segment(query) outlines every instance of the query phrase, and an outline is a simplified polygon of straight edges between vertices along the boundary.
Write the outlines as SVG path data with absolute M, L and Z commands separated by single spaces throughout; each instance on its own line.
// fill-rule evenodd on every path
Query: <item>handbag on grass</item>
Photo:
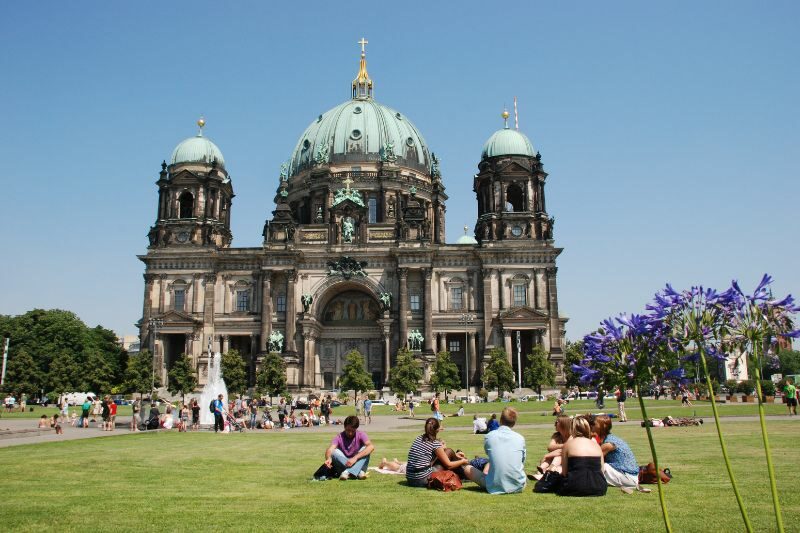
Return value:
M 428 488 L 434 490 L 441 490 L 445 492 L 460 490 L 462 487 L 461 479 L 453 471 L 445 470 L 432 472 L 428 482 Z
M 638 478 L 640 484 L 657 484 L 658 480 L 654 463 L 651 462 L 646 465 L 640 466 Z M 669 468 L 660 469 L 661 484 L 666 484 L 671 480 L 672 476 Z
M 317 480 L 324 480 L 336 477 L 335 471 L 332 467 L 328 467 L 324 462 L 317 470 L 313 475 L 313 478 Z
M 541 479 L 536 482 L 533 491 L 537 493 L 554 493 L 559 491 L 563 482 L 563 477 L 560 473 L 553 471 L 547 471 Z

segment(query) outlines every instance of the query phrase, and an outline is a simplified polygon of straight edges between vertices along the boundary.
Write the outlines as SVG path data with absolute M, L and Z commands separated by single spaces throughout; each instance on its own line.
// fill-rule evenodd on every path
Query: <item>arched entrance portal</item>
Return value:
M 317 319 L 320 326 L 319 339 L 317 343 L 317 352 L 319 359 L 319 371 L 321 375 L 321 385 L 326 389 L 331 389 L 337 386 L 338 379 L 346 362 L 344 357 L 352 350 L 358 350 L 364 357 L 365 368 L 372 377 L 375 387 L 380 389 L 384 384 L 384 363 L 385 337 L 379 321 L 382 317 L 380 306 L 371 294 L 353 288 L 349 288 L 337 293 L 322 307 Z

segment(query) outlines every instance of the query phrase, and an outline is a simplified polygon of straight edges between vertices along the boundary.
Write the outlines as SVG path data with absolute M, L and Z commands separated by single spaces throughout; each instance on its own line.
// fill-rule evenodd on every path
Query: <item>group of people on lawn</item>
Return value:
M 565 496 L 605 496 L 608 486 L 618 487 L 626 494 L 639 489 L 638 478 L 639 467 L 629 445 L 611 432 L 612 423 L 608 416 L 581 415 L 576 417 L 560 416 L 555 421 L 555 431 L 535 472 L 528 474 L 523 470 L 527 452 L 525 438 L 513 430 L 518 418 L 517 410 L 509 407 L 502 411 L 497 428 L 487 433 L 484 439 L 485 456 L 468 459 L 462 451 L 449 449 L 439 435 L 442 428 L 439 420 L 434 416 L 426 420 L 423 434 L 415 438 L 410 447 L 407 462 L 381 460 L 380 468 L 405 474 L 408 485 L 414 487 L 427 487 L 437 471 L 448 470 L 454 472 L 460 479 L 472 481 L 491 494 L 517 493 L 524 490 L 528 479 L 539 480 L 546 476 L 560 478 L 553 491 Z M 365 479 L 374 446 L 367 435 L 359 429 L 359 418 L 350 415 L 344 422 L 344 430 L 335 436 L 325 453 L 325 464 L 338 479 Z

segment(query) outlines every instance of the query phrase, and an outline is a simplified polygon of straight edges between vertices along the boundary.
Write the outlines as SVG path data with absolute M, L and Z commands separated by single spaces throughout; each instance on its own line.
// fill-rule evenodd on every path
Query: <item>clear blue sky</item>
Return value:
M 475 223 L 476 205 L 471 185 L 484 141 L 501 125 L 500 112 L 518 96 L 521 127 L 542 155 L 546 170 L 548 211 L 556 217 L 555 242 L 565 249 L 559 260 L 560 311 L 570 317 L 567 337 L 577 339 L 610 314 L 638 311 L 666 281 L 680 288 L 694 283 L 725 287 L 733 277 L 752 287 L 764 271 L 774 274 L 777 292 L 800 294 L 797 235 L 800 67 L 799 6 L 798 2 L 422 2 L 382 3 L 303 2 L 294 4 L 271 2 L 7 2 L 0 20 L 0 120 L 2 263 L 0 267 L 0 314 L 19 314 L 35 307 L 72 309 L 91 326 L 99 324 L 121 333 L 135 333 L 134 323 L 141 315 L 144 265 L 134 256 L 146 252 L 146 234 L 156 215 L 158 167 L 180 140 L 195 133 L 194 121 L 202 114 L 207 120 L 206 133 L 223 151 L 236 193 L 232 213 L 234 246 L 260 246 L 263 222 L 271 216 L 280 163 L 287 159 L 304 128 L 319 114 L 347 99 L 357 67 L 359 37 L 368 38 L 368 63 L 378 100 L 407 114 L 439 157 L 448 194 L 447 237 L 452 242 Z

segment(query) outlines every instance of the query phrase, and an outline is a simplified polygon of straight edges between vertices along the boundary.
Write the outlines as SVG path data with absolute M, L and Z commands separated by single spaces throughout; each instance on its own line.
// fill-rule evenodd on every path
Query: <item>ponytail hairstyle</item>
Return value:
M 440 425 L 439 421 L 435 417 L 431 417 L 426 420 L 425 425 L 423 440 L 432 441 L 437 440 L 438 430 L 439 432 Z

